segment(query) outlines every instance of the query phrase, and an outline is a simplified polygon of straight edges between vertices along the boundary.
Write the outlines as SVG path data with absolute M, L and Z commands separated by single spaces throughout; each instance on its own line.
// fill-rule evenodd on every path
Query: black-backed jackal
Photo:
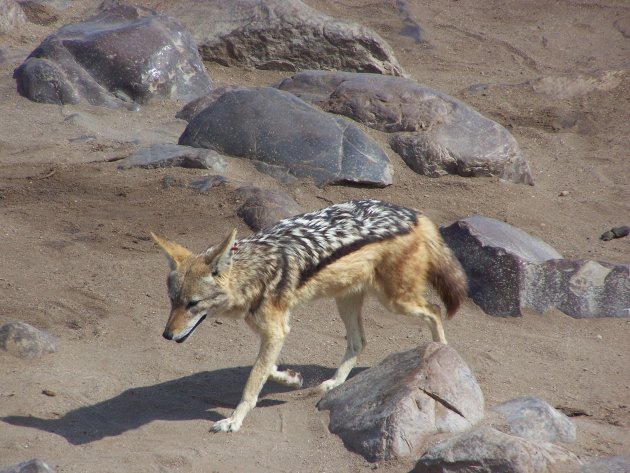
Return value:
M 217 422 L 211 427 L 215 431 L 238 431 L 246 415 L 256 405 L 258 396 L 267 379 L 294 387 L 302 386 L 302 375 L 291 370 L 279 371 L 276 362 L 289 330 L 289 310 L 299 302 L 323 296 L 334 297 L 347 332 L 347 348 L 335 375 L 320 385 L 321 391 L 327 391 L 344 382 L 366 344 L 361 317 L 362 304 L 366 293 L 373 293 L 388 310 L 424 320 L 430 327 L 434 341 L 446 343 L 439 307 L 425 301 L 423 294 L 427 281 L 434 286 L 446 306 L 448 318 L 453 316 L 466 295 L 466 278 L 459 263 L 445 245 L 435 225 L 418 211 L 375 200 L 363 200 L 344 203 L 283 220 L 264 231 L 237 241 L 234 229 L 223 242 L 197 256 L 178 244 L 151 234 L 169 259 L 168 290 L 172 308 L 163 336 L 182 343 L 205 318 L 225 316 L 242 318 L 261 338 L 260 349 L 238 406 L 230 417 Z

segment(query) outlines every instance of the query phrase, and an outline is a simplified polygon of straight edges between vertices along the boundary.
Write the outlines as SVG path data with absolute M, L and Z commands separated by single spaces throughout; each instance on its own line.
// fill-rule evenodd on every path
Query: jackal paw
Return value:
M 238 421 L 230 417 L 229 418 L 223 419 L 214 423 L 212 426 L 211 430 L 216 433 L 219 432 L 236 432 L 241 428 L 242 421 Z
M 294 389 L 301 388 L 303 384 L 303 377 L 300 373 L 296 371 L 291 369 L 283 370 L 278 370 L 277 367 L 274 367 L 274 371 L 270 374 L 269 379 L 275 382 Z
M 291 369 L 286 370 L 286 375 L 283 384 L 289 387 L 297 389 L 302 387 L 303 383 L 303 378 L 302 374 L 298 372 Z
M 325 393 L 342 383 L 337 383 L 334 379 L 330 379 L 323 382 L 318 386 L 318 390 L 324 393 Z

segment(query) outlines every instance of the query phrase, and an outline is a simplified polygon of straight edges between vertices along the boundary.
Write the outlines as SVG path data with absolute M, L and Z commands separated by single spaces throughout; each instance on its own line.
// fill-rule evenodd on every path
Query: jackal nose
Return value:
M 165 339 L 170 340 L 174 339 L 173 338 L 173 333 L 169 331 L 165 330 L 162 335 Z

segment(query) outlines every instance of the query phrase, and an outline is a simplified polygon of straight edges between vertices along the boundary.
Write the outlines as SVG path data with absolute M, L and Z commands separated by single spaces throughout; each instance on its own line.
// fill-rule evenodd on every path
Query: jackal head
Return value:
M 170 267 L 170 271 L 167 279 L 168 293 L 171 304 L 171 311 L 163 334 L 164 338 L 180 343 L 186 340 L 189 336 L 209 314 L 213 316 L 220 316 L 230 309 L 230 293 L 226 291 L 228 278 L 232 262 L 232 255 L 236 234 L 235 228 L 221 244 L 212 247 L 200 255 L 196 255 L 177 243 L 170 241 L 151 233 L 153 239 L 167 257 Z

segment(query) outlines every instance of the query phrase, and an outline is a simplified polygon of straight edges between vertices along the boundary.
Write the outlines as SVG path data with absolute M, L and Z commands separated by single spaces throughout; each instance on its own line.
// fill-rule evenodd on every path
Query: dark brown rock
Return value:
M 292 198 L 287 194 L 282 192 L 250 186 L 244 186 L 235 190 L 236 199 L 243 202 L 237 211 L 237 213 L 252 230 L 257 231 L 261 230 L 270 226 L 282 219 L 297 215 L 306 211 Z
M 484 416 L 484 402 L 482 393 L 471 371 L 454 349 L 438 343 L 430 342 L 412 350 L 391 355 L 374 367 L 362 372 L 326 394 L 318 404 L 319 410 L 330 410 L 330 431 L 340 436 L 348 448 L 359 453 L 370 461 L 409 456 L 417 454 L 431 435 L 443 432 L 458 432 L 469 429 Z
M 542 313 L 555 308 L 574 318 L 611 316 L 616 317 L 630 316 L 630 265 L 577 259 L 573 260 L 563 259 L 561 255 L 547 244 L 510 225 L 487 217 L 473 216 L 461 220 L 441 230 L 444 239 L 458 257 L 468 276 L 470 297 L 488 314 L 502 316 L 519 316 L 523 308 L 527 307 Z
M 488 314 L 502 316 L 520 316 L 523 294 L 527 287 L 526 267 L 529 262 L 541 262 L 552 259 L 562 258 L 561 254 L 544 242 L 509 224 L 487 217 L 477 215 L 462 219 L 447 227 L 441 228 L 442 235 L 462 264 L 468 277 L 470 297 Z
M 21 2 L 21 6 L 29 22 L 44 26 L 49 25 L 58 21 L 59 17 L 54 8 L 41 1 L 27 0 Z
M 604 241 L 609 241 L 615 239 L 624 237 L 630 234 L 630 226 L 621 226 L 619 227 L 615 227 L 608 231 L 604 233 L 599 238 Z

